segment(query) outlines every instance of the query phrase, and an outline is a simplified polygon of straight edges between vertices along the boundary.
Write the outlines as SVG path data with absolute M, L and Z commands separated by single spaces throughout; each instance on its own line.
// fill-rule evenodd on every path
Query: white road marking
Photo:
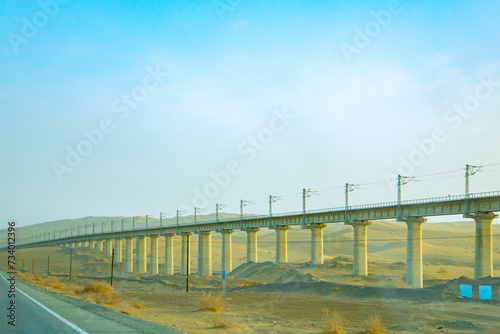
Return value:
M 77 326 L 61 316 L 51 310 L 28 295 L 16 287 L 16 291 L 18 291 L 24 295 L 26 297 L 55 317 L 76 331 L 81 334 L 88 334 L 87 332 Z M 0 275 L 3 279 L 9 283 L 6 278 L 2 275 Z

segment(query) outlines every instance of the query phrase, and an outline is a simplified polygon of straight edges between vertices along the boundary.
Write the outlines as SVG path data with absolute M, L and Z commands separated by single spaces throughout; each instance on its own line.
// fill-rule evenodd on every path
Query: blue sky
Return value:
M 0 3 L 0 144 L 0 220 L 17 219 L 21 226 L 51 220 L 96 215 L 151 215 L 195 206 L 194 195 L 213 181 L 210 175 L 225 170 L 232 160 L 241 168 L 214 195 L 206 196 L 207 213 L 214 211 L 215 203 L 231 204 L 224 210 L 237 213 L 239 199 L 256 200 L 257 204 L 247 207 L 248 212 L 265 212 L 267 195 L 289 195 L 276 203 L 276 211 L 299 211 L 301 188 L 332 189 L 309 199 L 309 208 L 343 206 L 342 185 L 346 182 L 361 184 L 387 180 L 389 175 L 405 174 L 418 175 L 461 169 L 468 163 L 488 166 L 500 163 L 497 151 L 500 135 L 496 128 L 499 120 L 500 80 L 498 1 L 357 1 L 185 1 L 177 3 L 153 1 L 88 2 L 64 1 L 18 2 L 9 0 Z M 405 188 L 406 199 L 463 193 L 463 171 L 458 171 L 447 178 L 423 178 Z M 67 165 L 67 146 L 74 150 L 86 139 L 84 133 L 98 128 L 102 120 L 109 120 L 113 128 L 72 171 L 58 176 L 53 164 Z M 113 109 L 142 85 L 156 69 L 165 74 L 123 120 Z M 352 194 L 352 204 L 394 201 L 396 194 L 393 184 L 361 187 Z M 254 149 L 255 155 L 241 153 L 251 147 L 249 137 L 266 134 L 277 113 L 292 115 L 269 142 Z M 474 176 L 472 191 L 500 190 L 500 178 L 495 165 Z M 455 105 L 473 101 L 478 89 L 484 97 L 464 117 L 450 111 Z M 366 46 L 356 47 L 359 31 L 371 33 Z M 349 44 L 358 50 L 347 58 L 341 46 Z M 33 36 L 25 36 L 26 21 L 37 29 Z M 432 139 L 434 130 L 442 129 L 439 144 Z M 422 143 L 434 141 L 427 153 L 416 142 Z M 413 157 L 422 158 L 408 168 L 403 165 Z M 384 25 L 374 17 L 389 14 Z

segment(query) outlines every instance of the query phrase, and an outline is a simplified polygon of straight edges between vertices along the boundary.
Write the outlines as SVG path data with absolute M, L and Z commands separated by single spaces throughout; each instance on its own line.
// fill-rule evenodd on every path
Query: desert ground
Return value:
M 17 262 L 21 269 L 23 260 L 27 272 L 21 277 L 48 289 L 101 304 L 114 310 L 190 333 L 334 333 L 335 328 L 343 328 L 342 333 L 367 333 L 367 320 L 377 323 L 389 333 L 500 333 L 500 307 L 499 296 L 500 278 L 486 278 L 479 281 L 472 280 L 474 271 L 474 222 L 442 223 L 426 223 L 423 230 L 424 268 L 424 290 L 405 289 L 406 253 L 406 226 L 400 223 L 382 221 L 373 223 L 368 229 L 369 275 L 365 277 L 352 277 L 352 228 L 341 224 L 330 224 L 324 231 L 325 264 L 310 266 L 310 231 L 297 228 L 290 229 L 288 236 L 288 264 L 274 264 L 275 248 L 275 235 L 273 230 L 262 229 L 258 235 L 258 263 L 245 263 L 246 235 L 242 232 L 233 233 L 233 270 L 227 279 L 227 300 L 221 299 L 222 283 L 220 273 L 221 239 L 219 234 L 212 233 L 213 273 L 211 277 L 196 276 L 197 260 L 197 237 L 191 237 L 191 275 L 189 279 L 189 294 L 185 291 L 186 277 L 178 274 L 172 276 L 123 274 L 123 262 L 114 266 L 113 298 L 101 298 L 82 292 L 84 286 L 101 281 L 110 282 L 111 258 L 95 250 L 87 248 L 73 249 L 72 277 L 69 281 L 69 248 L 58 247 L 17 250 Z M 500 226 L 494 225 L 494 268 L 500 268 Z M 481 301 L 476 297 L 479 284 L 493 285 L 493 301 Z M 459 284 L 472 283 L 475 299 L 459 298 Z M 180 271 L 180 236 L 174 239 L 175 271 Z M 62 284 L 53 284 L 53 280 L 46 280 L 48 256 L 50 256 L 50 275 Z M 160 238 L 160 264 L 163 263 L 164 239 Z M 35 264 L 34 268 L 37 280 L 31 275 L 33 258 Z M 495 269 L 495 277 L 500 277 L 500 271 Z

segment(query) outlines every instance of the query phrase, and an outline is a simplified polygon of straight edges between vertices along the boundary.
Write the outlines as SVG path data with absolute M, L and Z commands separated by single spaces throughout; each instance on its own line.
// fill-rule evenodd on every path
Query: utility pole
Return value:
M 93 222 L 93 223 L 92 227 L 93 225 L 92 233 L 94 236 L 95 232 L 95 222 Z
M 146 229 L 148 229 L 148 215 L 146 215 Z
M 269 198 L 269 226 L 272 226 L 272 203 L 276 202 L 279 198 L 280 197 L 276 196 L 270 195 Z
M 482 167 L 483 166 L 478 166 L 466 165 L 465 182 L 465 193 L 467 198 L 469 198 L 470 194 L 470 176 L 475 175 Z
M 113 282 L 114 266 L 115 253 L 115 249 L 113 247 L 112 252 L 112 257 L 111 272 L 110 285 L 112 288 Z
M 217 225 L 219 230 L 220 229 L 219 218 L 219 210 L 224 208 L 226 206 L 222 204 L 216 204 L 216 227 Z
M 50 275 L 50 255 L 48 256 L 47 269 L 47 277 L 51 276 Z
M 70 257 L 69 272 L 69 279 L 71 282 L 72 274 L 72 249 L 70 249 Z
M 189 284 L 190 266 L 190 235 L 191 234 L 187 233 L 186 238 L 187 239 L 186 242 L 187 255 L 186 272 L 186 293 L 190 292 L 189 291 Z M 196 209 L 195 207 L 195 211 L 196 213 Z
M 160 212 L 160 228 L 162 228 L 162 220 L 163 214 L 164 213 Z
M 135 230 L 135 215 L 133 218 L 133 230 Z
M 122 217 L 121 222 L 121 229 L 123 233 L 124 230 L 124 220 Z
M 302 207 L 303 215 L 302 222 L 302 226 L 303 228 L 306 224 L 306 198 L 310 197 L 317 192 L 310 191 L 312 190 L 310 189 L 305 189 L 304 187 L 302 195 L 303 199 Z
M 195 207 L 194 210 L 194 224 L 196 224 L 197 220 L 197 213 L 198 213 L 204 210 L 201 208 L 199 208 Z
M 470 197 L 470 176 L 474 175 L 483 167 L 481 166 L 474 166 L 467 164 L 465 170 L 465 190 L 466 202 L 464 216 L 468 215 L 469 214 L 470 206 L 470 201 L 469 203 Z
M 112 219 L 110 224 L 111 226 L 111 234 L 113 231 L 113 220 Z
M 103 230 L 104 223 L 102 220 L 101 225 L 101 234 L 104 234 L 104 228 Z
M 243 211 L 244 207 L 252 203 L 251 201 L 241 200 L 240 201 L 240 229 L 243 228 Z
M 411 181 L 415 179 L 415 177 L 408 177 L 400 175 L 398 175 L 398 199 L 397 217 L 397 221 L 401 221 L 401 212 L 402 192 L 402 186 L 405 185 Z
M 349 212 L 348 214 L 349 206 L 349 193 L 354 191 L 355 189 L 359 188 L 359 185 L 352 184 L 346 183 L 345 186 L 345 217 L 344 221 L 346 224 L 349 220 Z

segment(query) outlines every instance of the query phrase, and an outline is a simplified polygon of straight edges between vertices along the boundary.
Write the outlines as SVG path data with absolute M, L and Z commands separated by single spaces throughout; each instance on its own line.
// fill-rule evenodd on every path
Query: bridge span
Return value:
M 287 263 L 287 232 L 291 226 L 300 226 L 311 231 L 311 263 L 317 265 L 323 264 L 323 231 L 327 224 L 342 223 L 352 226 L 354 230 L 353 247 L 353 275 L 366 276 L 368 272 L 367 239 L 367 229 L 373 220 L 383 220 L 394 219 L 407 224 L 407 266 L 406 283 L 409 288 L 423 288 L 422 229 L 427 217 L 453 215 L 462 215 L 475 221 L 476 225 L 475 244 L 475 279 L 493 275 L 493 249 L 492 224 L 500 209 L 500 192 L 492 192 L 403 201 L 286 213 L 282 214 L 245 217 L 238 219 L 222 220 L 193 223 L 99 233 L 85 234 L 48 240 L 18 244 L 16 248 L 24 248 L 54 246 L 77 247 L 91 247 L 111 257 L 111 251 L 115 247 L 117 262 L 125 262 L 125 272 L 143 274 L 147 273 L 146 237 L 151 239 L 150 263 L 149 273 L 153 275 L 158 274 L 159 267 L 158 256 L 158 238 L 162 235 L 165 239 L 165 256 L 164 275 L 174 275 L 173 250 L 173 237 L 181 236 L 181 274 L 185 275 L 188 271 L 188 245 L 190 236 L 194 233 L 198 235 L 198 275 L 207 276 L 212 274 L 212 256 L 211 233 L 216 232 L 222 234 L 222 269 L 229 273 L 232 269 L 231 235 L 236 230 L 246 231 L 247 237 L 247 262 L 257 262 L 257 233 L 264 228 L 276 230 L 276 263 Z M 121 253 L 125 239 L 125 256 Z M 136 250 L 134 260 L 134 238 Z

